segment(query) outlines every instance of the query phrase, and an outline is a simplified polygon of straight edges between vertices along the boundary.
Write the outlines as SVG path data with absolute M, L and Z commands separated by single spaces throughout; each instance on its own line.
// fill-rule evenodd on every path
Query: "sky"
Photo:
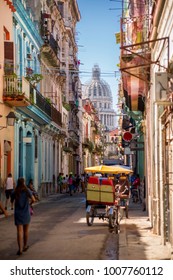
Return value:
M 92 69 L 94 64 L 98 64 L 100 68 L 101 72 L 101 79 L 105 80 L 110 86 L 113 98 L 113 108 L 116 109 L 117 97 L 118 81 L 120 77 L 117 65 L 119 63 L 120 49 L 120 45 L 116 43 L 115 33 L 120 32 L 120 23 L 122 0 L 116 0 L 112 1 L 108 0 L 77 0 L 79 9 L 81 14 L 81 20 L 77 24 L 76 32 L 77 31 L 76 37 L 78 48 L 78 58 L 81 62 L 79 70 L 80 70 L 80 76 L 82 84 L 91 79 L 92 75 Z

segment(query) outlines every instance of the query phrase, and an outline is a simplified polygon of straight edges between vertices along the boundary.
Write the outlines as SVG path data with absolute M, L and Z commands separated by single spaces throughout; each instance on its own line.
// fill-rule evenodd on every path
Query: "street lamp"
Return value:
M 2 128 L 7 128 L 7 126 L 14 126 L 14 124 L 16 117 L 15 113 L 11 111 L 12 112 L 8 112 L 10 113 L 6 116 L 6 126 L 0 126 L 0 130 L 4 129 Z M 3 115 L 0 115 L 0 119 L 2 116 Z

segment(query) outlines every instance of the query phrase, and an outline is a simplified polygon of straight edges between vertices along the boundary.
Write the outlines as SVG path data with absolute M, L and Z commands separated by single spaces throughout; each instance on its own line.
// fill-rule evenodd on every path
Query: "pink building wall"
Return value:
M 4 128 L 5 125 L 6 127 L 6 117 L 10 111 L 14 111 L 14 109 L 3 103 L 3 88 L 4 66 L 4 40 L 5 38 L 11 41 L 13 41 L 13 20 L 12 16 L 15 11 L 14 7 L 11 1 L 7 0 L 1 0 L 0 3 L 0 178 L 3 182 L 8 172 L 12 172 L 13 174 L 14 166 L 14 131 L 14 127 L 10 127 Z

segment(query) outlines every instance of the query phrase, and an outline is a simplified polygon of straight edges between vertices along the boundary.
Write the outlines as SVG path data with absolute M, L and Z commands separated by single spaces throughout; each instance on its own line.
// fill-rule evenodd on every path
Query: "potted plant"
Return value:
M 37 84 L 43 79 L 43 75 L 41 74 L 27 74 L 26 78 L 25 76 L 26 80 L 28 80 L 33 86 L 37 86 L 35 85 Z

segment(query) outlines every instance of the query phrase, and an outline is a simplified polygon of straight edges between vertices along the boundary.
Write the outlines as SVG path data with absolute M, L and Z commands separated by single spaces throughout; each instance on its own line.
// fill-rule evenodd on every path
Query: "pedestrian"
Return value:
M 68 179 L 68 183 L 70 196 L 72 196 L 73 184 L 73 176 L 71 172 Z
M 138 173 L 136 176 L 136 178 L 133 182 L 132 185 L 131 190 L 133 201 L 134 202 L 140 201 L 141 203 L 140 194 L 140 178 Z
M 1 201 L 0 202 L 0 209 L 5 216 L 6 217 L 8 217 L 8 213 L 4 208 Z
M 81 179 L 79 175 L 77 175 L 76 180 L 76 189 L 79 193 L 81 183 Z
M 68 175 L 66 175 L 65 178 L 65 188 L 67 194 L 69 192 L 68 183 Z
M 31 191 L 36 201 L 39 201 L 39 197 L 37 192 L 34 187 L 33 181 L 31 178 L 29 181 L 28 187 Z
M 65 175 L 62 179 L 62 190 L 63 192 L 66 191 L 66 180 Z
M 32 193 L 27 187 L 25 184 L 25 182 L 24 178 L 19 178 L 18 180 L 16 189 L 13 192 L 11 196 L 11 202 L 15 201 L 14 219 L 16 227 L 17 227 L 17 239 L 19 250 L 17 251 L 17 255 L 21 255 L 23 251 L 24 252 L 27 251 L 29 247 L 28 245 L 29 227 L 31 216 L 30 211 L 30 207 L 35 200 L 35 199 Z
M 129 192 L 130 186 L 128 178 L 126 175 L 121 175 L 123 176 L 120 176 L 118 183 L 115 187 L 116 191 L 118 192 L 118 196 L 120 199 L 120 206 L 123 206 L 123 209 L 120 208 L 120 210 L 124 210 L 126 213 L 126 218 L 128 218 L 128 214 L 129 198 Z
M 132 197 L 133 181 L 134 182 L 137 177 L 135 173 L 133 171 L 133 173 L 130 177 L 130 196 Z
M 5 210 L 7 210 L 9 201 L 11 198 L 12 191 L 14 190 L 15 186 L 15 184 L 11 173 L 9 173 L 5 181 L 5 193 L 6 197 L 5 206 Z M 11 210 L 13 210 L 13 203 L 11 203 Z
M 81 176 L 81 192 L 85 192 L 85 177 L 83 173 Z
M 77 185 L 76 181 L 77 177 L 77 174 L 74 175 L 74 177 L 72 173 L 73 183 L 73 189 L 75 193 L 77 190 Z
M 62 185 L 63 173 L 59 173 L 59 174 L 57 178 L 58 189 L 61 194 L 62 192 Z
M 127 176 L 124 176 L 124 175 L 120 177 L 117 186 L 116 184 L 116 189 L 118 186 L 119 197 L 122 198 L 125 196 L 129 196 L 129 182 Z

